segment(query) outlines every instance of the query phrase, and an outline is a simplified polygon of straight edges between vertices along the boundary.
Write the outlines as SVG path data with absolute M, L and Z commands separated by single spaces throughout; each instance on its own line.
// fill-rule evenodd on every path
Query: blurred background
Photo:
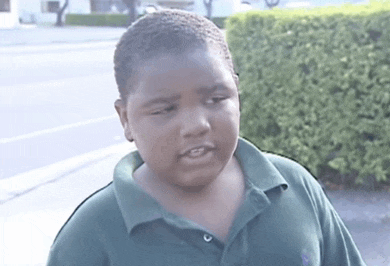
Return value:
M 290 10 L 298 9 L 307 10 L 318 7 L 337 6 L 341 4 L 364 5 L 369 1 L 309 0 L 305 1 L 277 0 L 172 0 L 168 1 L 148 0 L 57 0 L 0 0 L 0 220 L 0 265 L 44 265 L 50 246 L 62 224 L 82 200 L 93 192 L 111 181 L 113 168 L 119 159 L 135 147 L 125 140 L 122 129 L 114 109 L 114 102 L 118 96 L 113 69 L 113 56 L 116 43 L 129 25 L 139 16 L 164 8 L 177 8 L 201 14 L 209 18 L 225 31 L 225 20 L 236 13 L 251 10 L 269 10 L 273 9 Z M 385 191 L 346 191 L 338 184 L 328 188 L 328 195 L 351 231 L 368 265 L 390 265 L 390 194 Z
M 282 0 L 203 0 L 123 0 L 52 0 L 0 0 L 0 28 L 11 28 L 16 27 L 21 24 L 44 25 L 62 24 L 61 19 L 64 19 L 67 14 L 127 14 L 133 17 L 129 19 L 134 21 L 134 17 L 155 10 L 162 8 L 177 8 L 205 15 L 209 17 L 226 17 L 236 12 L 254 9 L 259 9 L 263 10 L 276 7 L 283 8 L 297 8 L 301 7 L 306 8 L 337 5 L 345 3 L 357 4 L 364 3 L 368 3 L 368 0 Z

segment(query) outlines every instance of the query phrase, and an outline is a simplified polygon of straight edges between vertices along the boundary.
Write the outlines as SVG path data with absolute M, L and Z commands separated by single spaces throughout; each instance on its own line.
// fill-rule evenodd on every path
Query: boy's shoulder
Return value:
M 111 181 L 108 185 L 98 190 L 85 199 L 82 203 L 79 204 L 72 214 L 65 223 L 57 235 L 56 239 L 63 234 L 67 234 L 73 231 L 88 234 L 88 228 L 91 229 L 94 227 L 105 227 L 104 224 L 107 223 L 111 223 L 115 221 L 120 222 L 121 220 L 120 211 L 116 200 L 112 182 Z M 108 216 L 111 219 L 107 219 Z
M 286 180 L 290 185 L 294 185 L 316 187 L 316 188 L 320 186 L 318 182 L 308 170 L 303 166 L 297 162 L 289 158 L 279 155 L 271 153 L 262 152 L 267 159 L 278 171 Z
M 123 243 L 126 233 L 126 229 L 118 206 L 115 197 L 114 189 L 111 183 L 97 191 L 87 198 L 80 204 L 62 227 L 55 239 L 51 248 L 47 265 L 102 265 L 107 259 L 108 252 L 114 252 L 107 243 Z
M 292 172 L 303 172 L 307 171 L 302 165 L 295 161 L 291 159 L 277 154 L 265 152 L 263 150 L 263 154 L 267 159 L 269 161 L 279 170 L 287 171 Z
M 78 207 L 75 210 L 71 217 L 78 213 L 82 211 L 84 212 L 88 212 L 88 214 L 96 213 L 96 210 L 101 211 L 95 215 L 100 215 L 105 212 L 111 212 L 115 209 L 115 205 L 117 205 L 114 192 L 113 186 L 113 182 L 111 182 L 104 187 L 103 187 L 93 193 L 80 203 Z
M 247 171 L 249 170 L 254 174 L 253 177 L 263 181 L 257 182 L 260 184 L 264 183 L 264 179 L 269 178 L 274 178 L 288 183 L 286 185 L 292 189 L 297 189 L 300 191 L 305 187 L 311 187 L 316 189 L 320 185 L 304 166 L 293 160 L 283 156 L 263 151 L 254 144 L 247 140 L 239 137 L 238 147 L 236 151 L 236 156 L 242 163 L 243 168 Z

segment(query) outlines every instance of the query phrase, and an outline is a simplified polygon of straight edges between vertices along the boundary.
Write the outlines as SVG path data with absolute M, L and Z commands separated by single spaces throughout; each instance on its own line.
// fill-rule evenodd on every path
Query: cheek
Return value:
M 157 128 L 153 126 L 144 131 L 144 138 L 142 138 L 142 150 L 148 153 L 148 157 L 156 163 L 154 164 L 168 164 L 176 154 L 175 145 L 177 143 L 177 139 L 172 129 L 168 126 L 161 128 Z M 141 146 L 139 148 L 141 151 Z
M 168 134 L 169 135 L 159 136 L 157 139 L 156 144 L 159 148 L 158 152 L 162 155 L 162 160 L 166 160 L 165 161 L 172 157 L 175 153 L 175 148 L 176 138 L 173 137 Z
M 177 127 L 175 124 L 175 120 L 165 121 L 164 125 L 153 125 L 150 129 L 150 131 L 153 131 L 154 139 L 150 141 L 157 142 L 156 145 L 161 146 L 163 150 L 160 151 L 169 152 L 174 147 L 178 140 L 177 137 Z
M 228 102 L 227 105 L 225 109 L 218 113 L 218 115 L 215 119 L 214 123 L 220 127 L 223 127 L 230 130 L 228 130 L 223 133 L 228 134 L 237 133 L 235 132 L 239 129 L 240 119 L 240 113 L 237 105 L 233 102 Z

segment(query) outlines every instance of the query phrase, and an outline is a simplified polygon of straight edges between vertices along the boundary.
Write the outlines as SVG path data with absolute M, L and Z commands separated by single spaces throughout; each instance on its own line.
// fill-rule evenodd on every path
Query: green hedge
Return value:
M 290 10 L 253 11 L 235 14 L 227 20 L 227 38 L 240 79 L 240 85 L 242 104 L 241 136 L 251 140 L 264 150 L 284 155 L 301 163 L 320 179 L 349 185 L 366 183 L 375 184 L 389 180 L 390 174 L 390 4 L 376 2 L 368 6 L 345 5 L 337 8 L 318 8 L 311 10 Z
M 227 17 L 214 17 L 210 19 L 220 28 L 223 29 L 225 28 L 225 25 Z
M 65 22 L 67 25 L 90 26 L 103 26 L 122 27 L 126 27 L 127 25 L 128 15 L 124 14 L 67 14 L 66 17 Z

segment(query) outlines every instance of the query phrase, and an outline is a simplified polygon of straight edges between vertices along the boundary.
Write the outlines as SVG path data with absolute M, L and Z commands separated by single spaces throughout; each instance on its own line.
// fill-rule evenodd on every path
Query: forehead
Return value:
M 207 48 L 190 49 L 180 54 L 165 53 L 160 54 L 140 64 L 135 75 L 129 81 L 128 86 L 132 86 L 131 94 L 137 94 L 152 90 L 156 91 L 163 90 L 167 90 L 164 86 L 168 86 L 178 84 L 182 86 L 188 83 L 188 87 L 205 85 L 203 86 L 213 85 L 207 83 L 220 83 L 229 82 L 225 80 L 232 76 L 226 61 L 218 50 Z
M 220 63 L 218 59 L 213 56 L 210 52 L 203 49 L 198 49 L 196 50 L 192 50 L 184 53 L 176 54 L 161 54 L 157 56 L 150 60 L 140 68 L 143 71 L 140 73 L 140 78 L 148 78 L 152 76 L 168 74 L 167 75 L 174 73 L 175 71 L 186 70 L 188 71 L 200 69 L 209 69 L 216 66 L 214 65 Z

